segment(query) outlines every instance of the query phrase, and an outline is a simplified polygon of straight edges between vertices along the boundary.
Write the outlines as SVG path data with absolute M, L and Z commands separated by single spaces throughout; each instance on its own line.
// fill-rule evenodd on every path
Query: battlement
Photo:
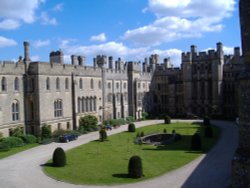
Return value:
M 141 63 L 139 62 L 127 62 L 127 67 L 128 71 L 134 71 L 141 72 L 142 68 L 141 67 Z
M 0 74 L 24 74 L 25 72 L 25 67 L 23 63 L 19 62 L 17 63 L 13 61 L 0 61 Z

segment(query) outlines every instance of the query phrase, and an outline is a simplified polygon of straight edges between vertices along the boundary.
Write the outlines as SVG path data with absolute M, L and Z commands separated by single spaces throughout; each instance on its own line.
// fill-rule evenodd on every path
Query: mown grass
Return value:
M 35 144 L 29 144 L 19 147 L 11 148 L 10 150 L 6 151 L 0 151 L 0 159 L 2 159 L 6 157 L 8 157 L 17 153 L 30 149 L 34 147 L 39 146 L 39 144 L 37 143 L 33 143 Z
M 67 159 L 67 163 L 66 167 L 56 168 L 50 165 L 51 161 L 46 164 L 44 168 L 45 173 L 58 180 L 64 181 L 76 184 L 89 184 L 93 185 L 102 184 L 109 185 L 131 183 L 141 181 L 161 175 L 172 170 L 180 167 L 195 159 L 203 153 L 207 152 L 215 143 L 219 136 L 219 130 L 217 127 L 213 127 L 215 134 L 213 138 L 208 139 L 203 136 L 204 127 L 197 124 L 181 123 L 176 123 L 172 124 L 161 124 L 144 127 L 136 130 L 137 132 L 133 133 L 125 132 L 108 137 L 108 141 L 105 142 L 93 141 L 89 143 L 78 147 L 66 152 Z M 165 127 L 170 134 L 174 128 L 177 134 L 178 133 L 182 135 L 182 139 L 180 141 L 164 146 L 141 145 L 137 145 L 133 143 L 136 134 L 143 131 L 145 135 L 157 132 L 162 132 Z M 131 179 L 127 177 L 128 159 L 134 155 L 138 155 L 142 158 L 144 177 L 140 179 Z M 191 136 L 196 132 L 198 132 L 202 135 L 203 151 L 197 152 L 190 151 Z

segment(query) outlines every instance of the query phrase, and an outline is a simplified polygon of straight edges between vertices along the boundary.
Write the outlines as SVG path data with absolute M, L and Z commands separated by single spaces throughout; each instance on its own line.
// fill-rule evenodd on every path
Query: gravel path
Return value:
M 238 143 L 238 129 L 234 123 L 221 121 L 213 121 L 213 124 L 219 126 L 222 130 L 221 138 L 218 143 L 207 155 L 203 155 L 190 163 L 178 169 L 159 177 L 138 183 L 125 185 L 112 186 L 114 188 L 123 188 L 121 187 L 134 188 L 142 187 L 145 188 L 164 188 L 169 187 L 173 188 L 182 187 L 190 187 L 194 188 L 199 187 L 219 187 L 221 188 L 230 186 L 231 159 Z M 57 181 L 47 176 L 43 173 L 41 165 L 45 163 L 48 159 L 52 157 L 52 154 L 55 148 L 60 146 L 66 150 L 70 149 L 98 138 L 99 136 L 97 132 L 94 132 L 80 137 L 75 141 L 68 143 L 54 143 L 47 145 L 43 145 L 17 154 L 4 159 L 0 160 L 0 187 L 3 188 L 66 188 L 105 188 L 110 186 L 95 186 L 75 185 Z M 158 120 L 153 120 L 151 121 L 137 122 L 135 126 L 139 127 L 162 122 Z M 109 135 L 121 132 L 127 129 L 127 126 L 122 126 L 119 128 L 108 132 Z

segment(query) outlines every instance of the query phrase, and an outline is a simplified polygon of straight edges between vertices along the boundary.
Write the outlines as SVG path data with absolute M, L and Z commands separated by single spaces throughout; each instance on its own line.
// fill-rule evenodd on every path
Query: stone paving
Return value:
M 238 128 L 234 123 L 221 121 L 213 121 L 213 124 L 220 127 L 222 131 L 221 138 L 215 147 L 207 154 L 203 155 L 186 165 L 178 169 L 156 178 L 133 184 L 108 186 L 98 186 L 76 185 L 57 181 L 47 176 L 43 173 L 41 165 L 45 163 L 49 159 L 50 159 L 55 148 L 60 146 L 66 150 L 73 148 L 79 145 L 87 143 L 92 140 L 97 139 L 99 136 L 97 132 L 92 133 L 81 136 L 78 140 L 68 143 L 54 143 L 47 145 L 43 145 L 17 154 L 4 159 L 0 160 L 0 187 L 3 188 L 51 188 L 104 188 L 110 187 L 117 188 L 121 188 L 125 187 L 130 188 L 137 188 L 141 187 L 146 188 L 164 188 L 168 187 L 172 188 L 183 187 L 193 188 L 200 187 L 208 187 L 206 188 L 215 187 L 229 187 L 231 180 L 231 160 L 238 143 Z M 164 122 L 159 120 L 150 120 L 152 121 L 137 122 L 135 126 L 140 127 L 152 124 Z M 119 128 L 108 132 L 109 135 L 127 130 L 127 126 L 122 126 Z

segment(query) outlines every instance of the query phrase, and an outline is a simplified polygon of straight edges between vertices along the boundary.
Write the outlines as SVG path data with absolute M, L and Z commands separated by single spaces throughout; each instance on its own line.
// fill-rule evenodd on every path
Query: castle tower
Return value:
M 232 187 L 242 188 L 249 187 L 250 183 L 250 22 L 249 18 L 250 14 L 250 0 L 240 0 L 239 5 L 239 10 L 241 30 L 242 48 L 245 70 L 240 76 L 239 97 L 239 145 L 235 153 L 232 163 Z

